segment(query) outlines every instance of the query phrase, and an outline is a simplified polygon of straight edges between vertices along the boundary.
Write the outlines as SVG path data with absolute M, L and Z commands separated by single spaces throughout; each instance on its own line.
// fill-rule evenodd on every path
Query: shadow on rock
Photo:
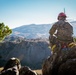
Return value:
M 43 75 L 76 75 L 76 45 L 72 47 L 67 49 L 68 50 L 60 50 L 59 52 L 55 53 L 51 56 L 45 60 L 42 66 L 42 71 Z

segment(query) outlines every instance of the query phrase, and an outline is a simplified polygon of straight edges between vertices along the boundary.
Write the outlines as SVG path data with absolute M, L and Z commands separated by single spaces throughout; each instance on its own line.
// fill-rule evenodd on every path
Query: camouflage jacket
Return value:
M 73 35 L 73 28 L 70 23 L 61 20 L 57 22 L 55 24 L 53 24 L 52 28 L 49 30 L 49 33 L 52 37 L 54 33 L 57 36 L 58 39 L 64 39 L 64 40 L 69 40 L 72 36 Z M 57 30 L 57 31 L 56 31 Z M 56 33 L 55 32 L 56 32 Z

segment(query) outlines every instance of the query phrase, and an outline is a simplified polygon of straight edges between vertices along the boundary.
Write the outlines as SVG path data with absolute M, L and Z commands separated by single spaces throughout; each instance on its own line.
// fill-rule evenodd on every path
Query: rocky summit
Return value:
M 70 48 L 71 49 L 64 50 L 60 50 L 59 52 L 52 55 L 48 58 L 47 58 L 43 64 L 42 69 L 42 71 L 43 75 L 76 75 L 76 45 Z

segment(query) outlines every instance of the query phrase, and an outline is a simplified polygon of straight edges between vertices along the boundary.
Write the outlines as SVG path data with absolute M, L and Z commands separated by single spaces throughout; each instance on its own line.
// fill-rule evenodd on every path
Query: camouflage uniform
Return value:
M 73 42 L 73 36 L 72 38 L 73 31 L 73 27 L 70 25 L 71 24 L 62 20 L 60 20 L 54 24 L 53 25 L 51 29 L 49 31 L 49 35 L 50 33 L 49 39 L 51 47 L 56 44 L 60 43 L 64 43 L 68 44 L 72 42 Z M 64 31 L 63 32 L 63 30 L 64 30 Z

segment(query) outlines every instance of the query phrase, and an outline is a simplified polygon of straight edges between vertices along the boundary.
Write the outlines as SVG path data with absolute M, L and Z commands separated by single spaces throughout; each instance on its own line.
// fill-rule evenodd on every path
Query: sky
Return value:
M 6 25 L 7 25 L 11 28 L 15 28 L 23 25 L 36 24 L 50 24 L 57 21 L 57 17 L 60 12 L 64 12 L 64 8 L 65 8 L 65 12 L 67 16 L 68 19 L 72 19 L 76 20 L 76 0 L 0 0 L 0 23 L 2 23 L 2 22 Z

